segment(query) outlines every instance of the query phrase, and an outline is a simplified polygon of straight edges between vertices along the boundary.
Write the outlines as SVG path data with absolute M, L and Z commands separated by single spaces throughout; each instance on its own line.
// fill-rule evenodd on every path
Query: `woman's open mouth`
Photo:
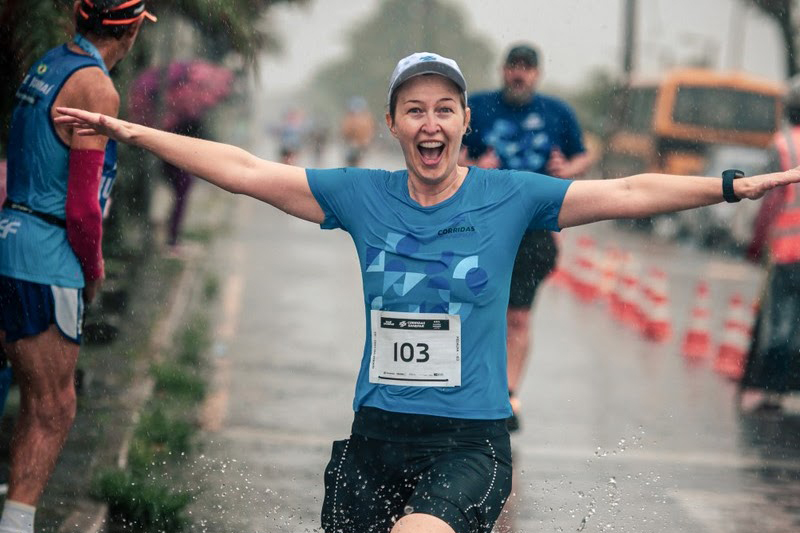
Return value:
M 444 152 L 445 144 L 440 141 L 426 141 L 418 143 L 417 147 L 423 163 L 427 166 L 434 166 L 440 162 Z

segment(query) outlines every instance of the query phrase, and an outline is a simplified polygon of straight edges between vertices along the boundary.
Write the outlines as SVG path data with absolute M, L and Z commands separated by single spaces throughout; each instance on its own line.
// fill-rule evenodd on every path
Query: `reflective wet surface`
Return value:
M 689 362 L 681 353 L 681 343 L 689 321 L 696 281 L 706 280 L 710 288 L 712 345 L 720 341 L 726 305 L 733 291 L 752 301 L 760 288 L 761 271 L 733 259 L 667 244 L 604 224 L 563 232 L 566 255 L 580 235 L 593 235 L 600 250 L 613 245 L 635 254 L 645 266 L 658 266 L 668 273 L 671 338 L 663 343 L 650 342 L 615 319 L 604 302 L 583 303 L 565 288 L 551 282 L 541 291 L 535 312 L 533 353 L 522 389 L 522 430 L 513 436 L 515 475 L 513 494 L 495 531 L 742 532 L 786 533 L 800 530 L 800 401 L 792 396 L 781 413 L 747 413 L 738 408 L 736 385 L 712 370 L 713 356 Z M 249 199 L 238 199 L 230 235 L 219 242 L 213 255 L 223 291 L 215 323 L 215 391 L 203 456 L 196 458 L 192 483 L 205 487 L 192 511 L 195 531 L 311 531 L 318 527 L 323 488 L 322 475 L 333 440 L 348 436 L 352 416 L 351 401 L 363 340 L 363 312 L 356 259 L 349 237 L 341 231 L 326 232 Z M 395 157 L 374 156 L 369 164 L 396 169 L 402 163 Z

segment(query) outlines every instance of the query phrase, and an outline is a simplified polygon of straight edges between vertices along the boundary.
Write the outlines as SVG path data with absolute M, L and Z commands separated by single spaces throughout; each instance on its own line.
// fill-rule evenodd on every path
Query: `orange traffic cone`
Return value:
M 662 270 L 655 268 L 650 271 L 650 278 L 646 293 L 646 301 L 648 304 L 648 310 L 645 316 L 644 336 L 648 339 L 658 342 L 666 341 L 671 335 L 672 330 L 670 309 L 668 295 L 668 283 L 666 273 Z
M 642 294 L 640 289 L 641 283 L 639 275 L 640 265 L 634 256 L 628 254 L 623 263 L 623 268 L 620 277 L 620 287 L 617 300 L 615 306 L 612 310 L 613 314 L 624 324 L 637 331 L 642 331 L 643 312 L 641 298 Z
M 596 256 L 595 241 L 589 237 L 581 237 L 578 241 L 578 250 L 574 262 L 574 268 L 571 281 L 574 294 L 580 299 L 587 302 L 592 301 L 597 297 L 599 292 L 598 283 L 598 273 Z
M 728 309 L 728 313 L 725 321 L 723 337 L 714 364 L 714 368 L 718 373 L 735 380 L 739 380 L 744 372 L 744 365 L 747 351 L 751 342 L 752 330 L 755 312 L 754 306 L 745 306 L 740 294 L 736 293 L 731 298 Z
M 620 255 L 618 269 L 615 282 L 608 295 L 609 308 L 612 314 L 615 318 L 620 319 L 622 314 L 623 301 L 622 300 L 625 284 L 625 274 L 628 270 L 631 257 L 630 252 L 623 251 Z
M 612 247 L 607 250 L 603 257 L 603 259 L 599 266 L 600 279 L 598 287 L 598 291 L 599 297 L 610 301 L 614 299 L 615 289 L 619 282 L 619 276 L 623 260 L 623 254 L 619 249 Z
M 567 240 L 562 231 L 562 233 L 554 235 L 557 247 L 559 251 L 556 265 L 552 272 L 546 277 L 546 282 L 554 286 L 562 288 L 571 286 L 570 285 L 571 276 L 566 266 L 567 262 L 564 257 L 569 253 L 569 248 L 567 245 Z
M 695 303 L 691 313 L 691 320 L 685 336 L 682 348 L 683 355 L 689 358 L 701 358 L 709 356 L 711 348 L 710 328 L 709 324 L 710 320 L 710 310 L 708 302 L 709 298 L 709 289 L 708 284 L 702 281 L 697 284 L 695 292 Z

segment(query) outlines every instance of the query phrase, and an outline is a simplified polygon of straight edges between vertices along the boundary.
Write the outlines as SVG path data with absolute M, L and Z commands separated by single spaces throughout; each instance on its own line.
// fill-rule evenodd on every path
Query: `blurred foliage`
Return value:
M 256 70 L 258 52 L 278 48 L 279 43 L 272 37 L 263 23 L 264 15 L 270 7 L 283 3 L 305 4 L 310 0 L 148 0 L 148 9 L 164 19 L 158 24 L 170 26 L 170 18 L 176 16 L 191 22 L 204 40 L 202 55 L 212 60 L 221 60 L 228 53 L 238 54 L 247 68 Z M 73 0 L 0 0 L 0 74 L 5 83 L 0 84 L 0 146 L 5 147 L 9 117 L 16 88 L 30 64 L 47 50 L 66 40 L 73 30 L 72 13 Z M 133 64 L 126 69 L 136 71 L 148 65 L 150 59 L 162 44 L 148 35 L 152 30 L 147 23 L 129 59 L 123 64 Z
M 7 142 L 8 124 L 16 90 L 30 64 L 48 49 L 65 40 L 71 31 L 70 7 L 73 2 L 65 0 L 0 0 L 0 72 L 3 82 L 0 87 L 0 153 L 4 154 Z
M 304 4 L 309 0 L 149 0 L 148 5 L 153 7 L 153 11 L 159 15 L 173 13 L 181 16 L 192 23 L 207 41 L 205 44 L 209 53 L 205 57 L 214 60 L 221 60 L 226 52 L 234 51 L 241 56 L 249 67 L 256 68 L 257 54 L 266 49 L 274 49 L 279 47 L 279 42 L 260 24 L 264 14 L 274 5 L 287 3 Z
M 756 6 L 763 12 L 774 19 L 779 28 L 784 45 L 785 53 L 785 70 L 787 78 L 791 77 L 799 72 L 799 68 L 798 64 L 796 35 L 797 25 L 794 17 L 798 9 L 797 0 L 743 0 Z
M 349 97 L 359 95 L 367 99 L 369 107 L 381 122 L 386 108 L 386 93 L 391 72 L 398 60 L 414 52 L 428 51 L 454 58 L 458 63 L 470 85 L 470 91 L 495 81 L 492 77 L 493 52 L 487 38 L 476 34 L 467 28 L 462 10 L 451 2 L 440 0 L 385 0 L 374 15 L 361 22 L 351 30 L 348 38 L 349 48 L 346 57 L 331 63 L 316 74 L 311 84 L 312 99 L 323 109 L 343 109 Z
M 244 70 L 256 72 L 258 52 L 278 48 L 278 43 L 269 32 L 264 19 L 269 8 L 280 3 L 304 4 L 309 0 L 148 0 L 147 7 L 160 18 L 157 24 L 145 24 L 130 55 L 112 70 L 112 75 L 123 102 L 127 100 L 127 86 L 137 73 L 156 61 L 166 65 L 179 51 L 183 56 L 202 57 L 218 62 L 231 59 Z M 0 74 L 5 83 L 0 84 L 0 157 L 4 157 L 11 112 L 17 87 L 32 62 L 47 50 L 68 39 L 73 29 L 73 0 L 0 0 Z M 161 168 L 141 150 L 124 147 L 119 152 L 120 179 L 116 181 L 109 218 L 104 225 L 104 248 L 107 256 L 131 259 L 149 249 L 153 233 L 148 216 L 154 175 L 160 174 Z M 187 27 L 194 37 L 191 51 L 175 46 L 176 40 Z M 124 104 L 120 114 L 125 115 Z

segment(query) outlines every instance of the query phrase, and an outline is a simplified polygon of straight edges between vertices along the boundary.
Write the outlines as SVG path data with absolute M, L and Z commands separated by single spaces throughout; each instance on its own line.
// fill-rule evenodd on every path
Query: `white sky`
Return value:
M 476 33 L 485 35 L 494 47 L 499 62 L 502 54 L 510 43 L 522 40 L 535 43 L 542 50 L 546 80 L 563 86 L 578 86 L 593 69 L 604 67 L 618 72 L 621 68 L 621 29 L 623 0 L 447 0 L 465 10 L 470 28 Z M 757 75 L 776 80 L 783 80 L 782 46 L 776 25 L 754 8 L 745 6 L 743 0 L 639 0 L 637 66 L 641 74 L 652 74 L 671 64 L 709 51 L 715 67 L 721 69 L 737 67 Z M 279 5 L 270 12 L 271 27 L 278 31 L 284 45 L 284 54 L 266 57 L 262 63 L 263 89 L 282 92 L 304 84 L 324 61 L 343 56 L 347 30 L 360 22 L 376 10 L 381 0 L 313 0 L 305 7 Z M 392 66 L 387 64 L 387 78 Z

